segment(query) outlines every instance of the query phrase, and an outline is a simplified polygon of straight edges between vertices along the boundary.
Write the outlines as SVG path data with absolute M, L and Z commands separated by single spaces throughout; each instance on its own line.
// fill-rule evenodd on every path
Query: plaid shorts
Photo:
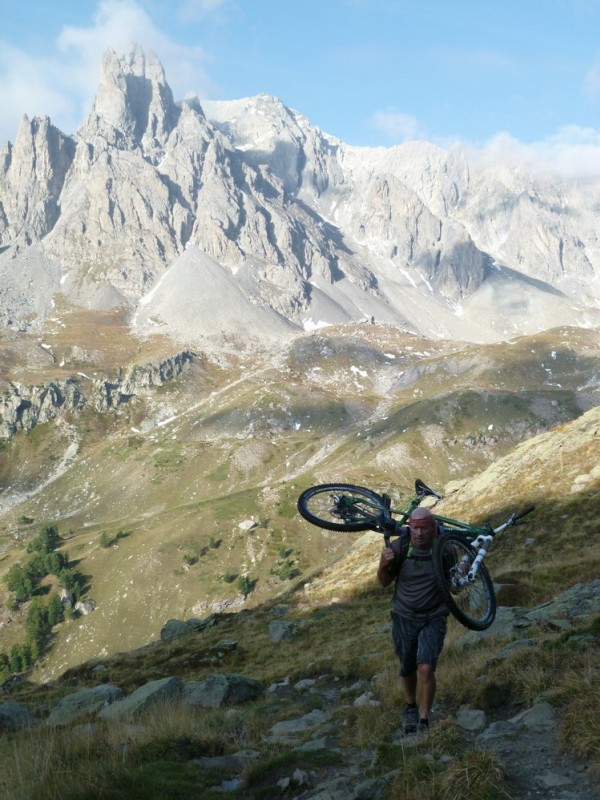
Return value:
M 442 650 L 447 627 L 447 616 L 439 616 L 422 620 L 417 620 L 401 616 L 391 611 L 392 621 L 392 635 L 395 651 L 400 660 L 400 676 L 405 677 L 415 672 L 418 664 L 429 664 L 435 670 L 438 658 Z

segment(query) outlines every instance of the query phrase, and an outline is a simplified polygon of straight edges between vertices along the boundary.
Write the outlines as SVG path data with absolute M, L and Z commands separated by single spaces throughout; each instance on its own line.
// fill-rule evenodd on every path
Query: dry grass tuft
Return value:
M 561 731 L 561 740 L 566 749 L 578 757 L 588 760 L 600 780 L 600 733 L 598 727 L 598 719 L 600 712 L 600 682 L 596 676 L 595 684 L 588 695 L 584 697 L 579 697 L 569 704 L 563 715 Z
M 511 797 L 504 771 L 491 754 L 476 752 L 469 752 L 462 758 L 451 763 L 439 778 L 439 791 L 435 796 L 441 800 L 463 800 L 468 797 L 472 800 L 499 800 Z

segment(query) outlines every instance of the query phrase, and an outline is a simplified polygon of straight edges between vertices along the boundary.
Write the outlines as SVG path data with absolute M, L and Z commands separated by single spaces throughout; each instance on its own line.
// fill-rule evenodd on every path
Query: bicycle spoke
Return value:
M 310 511 L 316 516 L 336 522 L 345 523 L 350 523 L 363 522 L 372 518 L 372 512 L 366 509 L 360 498 L 351 497 L 339 492 L 315 494 L 307 504 Z
M 364 488 L 346 484 L 325 484 L 318 486 L 312 487 L 301 494 L 298 501 L 298 510 L 305 519 L 314 524 L 331 530 L 350 531 L 358 531 L 371 529 L 375 526 L 382 507 L 382 498 L 374 492 Z
M 460 585 L 463 580 L 455 581 L 456 576 L 464 578 L 471 566 L 476 555 L 465 538 L 459 534 L 445 534 L 436 544 L 433 555 L 436 578 L 451 613 L 465 626 L 477 630 L 484 630 L 494 621 L 496 607 L 495 596 L 491 579 L 484 565 L 480 564 L 474 581 Z

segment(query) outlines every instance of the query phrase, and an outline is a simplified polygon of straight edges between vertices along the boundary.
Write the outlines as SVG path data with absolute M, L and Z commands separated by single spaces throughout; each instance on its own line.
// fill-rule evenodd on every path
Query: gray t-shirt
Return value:
M 410 547 L 404 559 L 400 558 L 407 548 L 405 536 L 392 540 L 391 545 L 397 556 L 390 570 L 390 574 L 395 577 L 395 585 L 392 603 L 393 611 L 403 617 L 416 618 L 442 616 L 448 615 L 449 611 L 435 579 L 433 571 L 430 551 L 425 551 Z

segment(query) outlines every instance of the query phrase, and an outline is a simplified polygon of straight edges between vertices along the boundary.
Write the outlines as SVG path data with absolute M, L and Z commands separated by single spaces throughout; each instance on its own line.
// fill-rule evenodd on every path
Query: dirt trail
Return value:
M 510 785 L 510 800 L 530 800 L 536 796 L 548 800 L 600 800 L 600 779 L 592 771 L 587 763 L 566 753 L 560 743 L 560 710 L 545 702 L 541 702 L 517 714 L 507 708 L 493 722 L 485 721 L 483 712 L 469 709 L 459 711 L 456 717 L 460 724 L 475 727 L 479 718 L 480 724 L 477 730 L 468 733 L 474 748 L 490 752 L 503 768 Z

